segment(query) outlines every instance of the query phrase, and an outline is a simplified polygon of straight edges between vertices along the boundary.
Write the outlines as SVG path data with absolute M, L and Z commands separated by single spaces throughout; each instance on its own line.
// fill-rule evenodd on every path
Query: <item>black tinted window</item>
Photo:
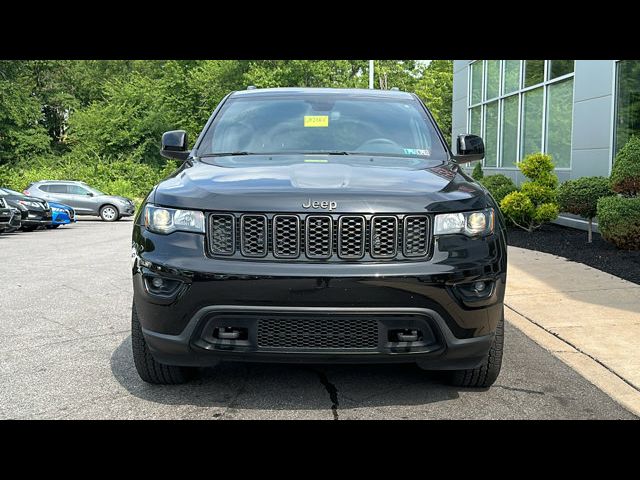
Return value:
M 67 193 L 67 186 L 62 184 L 52 184 L 50 185 L 45 185 L 40 187 L 42 190 L 47 191 L 51 193 L 59 193 L 63 194 Z
M 76 185 L 67 185 L 68 193 L 72 194 L 81 195 L 86 195 L 88 192 L 89 194 L 88 190 L 80 186 Z

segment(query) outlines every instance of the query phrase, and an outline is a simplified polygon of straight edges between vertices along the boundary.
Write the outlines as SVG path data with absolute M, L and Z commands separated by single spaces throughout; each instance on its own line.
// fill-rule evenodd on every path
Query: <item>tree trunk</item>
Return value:
M 592 243 L 592 223 L 593 219 L 591 218 L 589 218 L 588 225 L 588 243 Z

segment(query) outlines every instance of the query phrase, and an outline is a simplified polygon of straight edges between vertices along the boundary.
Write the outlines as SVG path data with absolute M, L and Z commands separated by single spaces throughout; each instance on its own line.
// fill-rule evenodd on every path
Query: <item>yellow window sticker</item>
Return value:
M 329 117 L 326 115 L 320 115 L 318 116 L 304 116 L 304 127 L 328 127 L 329 123 Z

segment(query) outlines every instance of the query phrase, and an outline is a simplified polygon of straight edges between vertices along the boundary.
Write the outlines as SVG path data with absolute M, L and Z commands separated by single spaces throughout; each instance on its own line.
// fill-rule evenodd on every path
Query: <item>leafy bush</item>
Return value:
M 474 167 L 471 175 L 473 179 L 477 180 L 478 181 L 482 180 L 484 178 L 484 174 L 482 168 L 481 162 L 478 162 Z
M 551 155 L 540 153 L 534 153 L 526 156 L 518 165 L 518 167 L 523 174 L 528 178 L 542 186 L 546 186 L 553 189 L 553 188 L 557 187 L 558 179 L 554 172 L 554 166 Z
M 119 195 L 131 198 L 138 206 L 153 186 L 172 172 L 178 166 L 175 161 L 170 160 L 161 168 L 137 161 L 129 157 L 121 157 L 109 160 L 99 159 L 98 163 L 89 163 L 73 156 L 67 155 L 58 159 L 52 158 L 36 159 L 23 169 L 0 166 L 0 186 L 4 185 L 20 192 L 33 182 L 46 179 L 51 180 L 61 179 L 82 181 L 108 194 Z
M 526 182 L 521 185 L 520 191 L 525 195 L 530 198 L 534 205 L 539 205 L 547 203 L 557 203 L 557 194 L 555 189 L 552 189 L 544 185 L 541 185 L 536 182 Z
M 622 249 L 636 250 L 640 250 L 640 197 L 630 198 L 618 196 L 611 196 L 598 199 L 597 205 L 597 212 L 599 227 L 602 237 L 613 244 Z
M 537 206 L 535 212 L 534 216 L 534 220 L 539 224 L 550 222 L 558 217 L 559 212 L 558 203 L 544 203 Z
M 582 178 L 567 181 L 560 185 L 558 192 L 558 202 L 561 211 L 571 213 L 587 219 L 589 223 L 588 232 L 588 243 L 592 243 L 592 225 L 593 219 L 597 214 L 597 203 L 600 198 L 613 195 L 613 193 L 610 187 L 609 179 L 604 177 L 582 177 Z
M 502 174 L 497 174 L 482 178 L 480 182 L 491 194 L 498 204 L 499 205 L 503 198 L 508 195 L 508 194 L 517 190 L 515 183 L 508 177 Z
M 503 214 L 515 225 L 527 231 L 531 232 L 543 224 L 557 218 L 559 209 L 556 198 L 556 188 L 559 180 L 553 171 L 554 166 L 550 155 L 539 153 L 527 155 L 517 166 L 531 181 L 522 184 L 520 191 L 510 193 L 503 198 L 500 205 Z
M 610 178 L 612 190 L 625 196 L 636 196 L 640 195 L 640 140 L 637 136 L 632 136 L 616 155 Z
M 535 216 L 536 208 L 531 199 L 524 194 L 518 191 L 515 191 L 505 196 L 505 198 L 500 202 L 500 207 L 505 216 L 511 220 L 514 224 L 519 226 L 527 223 Z

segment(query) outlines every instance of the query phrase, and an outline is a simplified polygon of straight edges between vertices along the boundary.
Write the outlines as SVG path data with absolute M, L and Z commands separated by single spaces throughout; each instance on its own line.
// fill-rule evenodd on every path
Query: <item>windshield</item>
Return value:
M 228 153 L 243 154 L 286 154 L 291 153 L 381 155 L 407 157 L 422 157 L 442 159 L 446 156 L 446 151 L 422 106 L 413 98 L 367 96 L 362 94 L 356 95 L 302 94 L 288 95 L 280 94 L 240 97 L 228 99 L 206 133 L 197 151 L 197 156 L 204 156 Z
M 81 185 L 96 195 L 107 195 L 107 194 L 93 187 L 91 187 L 85 184 Z

